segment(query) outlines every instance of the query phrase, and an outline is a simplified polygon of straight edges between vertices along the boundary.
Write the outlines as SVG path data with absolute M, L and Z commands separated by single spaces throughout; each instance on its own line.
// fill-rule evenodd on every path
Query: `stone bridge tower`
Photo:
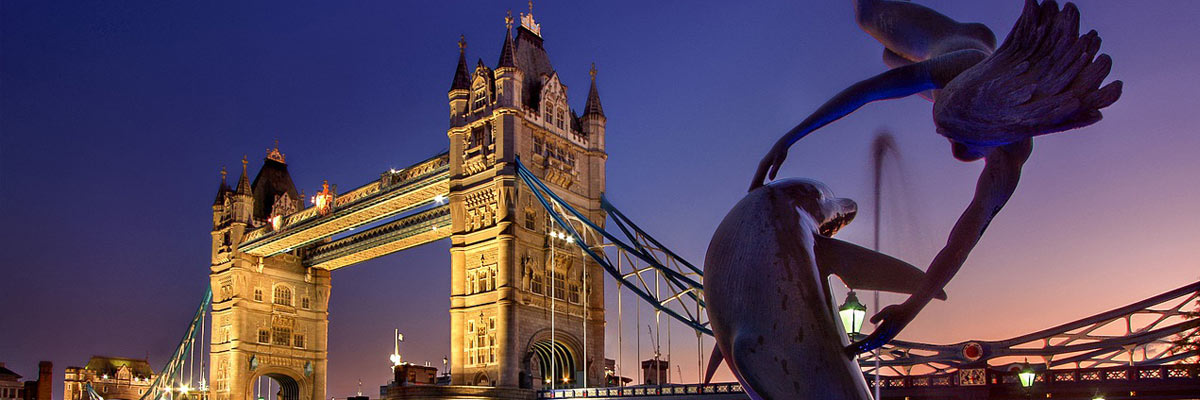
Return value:
M 304 207 L 288 172 L 284 156 L 277 147 L 269 152 L 253 182 L 248 179 L 246 159 L 235 188 L 231 188 L 225 183 L 224 174 L 213 207 L 212 245 L 210 282 L 213 293 L 212 306 L 210 387 L 212 400 L 248 400 L 255 396 L 255 383 L 261 377 L 269 377 L 277 381 L 281 400 L 320 400 L 325 398 L 327 351 L 328 303 L 330 291 L 329 270 L 303 267 L 298 252 L 304 250 L 291 250 L 267 257 L 257 257 L 237 250 L 247 231 L 273 222 L 275 216 L 287 215 Z
M 506 20 L 506 32 L 495 70 L 479 60 L 473 69 L 468 68 L 465 39 L 460 40 L 460 56 L 449 93 L 450 203 L 453 222 L 451 251 L 451 384 L 541 389 L 553 378 L 556 387 L 578 387 L 585 368 L 590 386 L 603 382 L 604 336 L 603 271 L 574 245 L 547 235 L 555 227 L 546 212 L 515 174 L 515 159 L 519 159 L 566 201 L 596 222 L 606 220 L 599 203 L 605 188 L 605 118 L 595 83 L 595 67 L 582 116 L 568 105 L 568 92 L 545 51 L 539 26 L 531 13 L 522 15 L 514 37 L 511 15 Z

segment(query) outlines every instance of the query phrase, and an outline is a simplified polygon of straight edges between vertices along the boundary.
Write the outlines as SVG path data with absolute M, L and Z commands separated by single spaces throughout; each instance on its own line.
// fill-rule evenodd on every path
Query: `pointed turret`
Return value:
M 470 82 L 470 74 L 466 63 L 465 54 L 465 49 L 467 44 L 465 40 L 465 35 L 460 35 L 459 48 L 460 46 L 460 55 L 450 91 L 460 90 L 469 90 Z
M 221 181 L 219 187 L 218 192 L 215 199 L 213 203 L 213 208 L 223 206 L 225 197 L 228 193 L 232 191 L 228 185 L 226 180 L 227 172 L 224 166 L 220 170 L 221 177 Z
M 514 68 L 516 67 L 512 36 L 511 34 L 512 24 L 513 20 L 511 16 L 511 11 L 509 11 L 505 19 L 506 23 L 506 32 L 505 39 L 502 46 L 500 58 L 498 62 L 497 69 L 506 68 Z
M 465 53 L 466 45 L 465 36 L 460 34 L 460 39 L 458 43 L 460 54 L 451 88 L 448 94 L 450 113 L 450 122 L 452 127 L 461 122 L 461 118 L 465 114 L 469 97 L 470 75 L 466 62 Z
M 505 17 L 506 32 L 498 65 L 495 71 L 495 102 L 498 107 L 518 107 L 521 103 L 524 74 L 516 64 L 516 50 L 512 30 L 514 20 L 509 10 Z
M 243 167 L 241 175 L 238 180 L 237 185 L 236 194 L 241 195 L 252 196 L 252 189 L 249 181 L 247 169 L 248 163 L 246 156 L 243 156 L 242 163 Z
M 596 77 L 597 71 L 593 62 L 589 73 L 591 77 L 591 83 L 584 110 L 584 116 L 595 115 L 603 117 L 604 114 L 597 88 L 596 83 Z
M 253 203 L 252 188 L 249 180 L 247 171 L 248 163 L 246 156 L 243 156 L 242 163 L 242 173 L 232 194 L 230 215 L 235 223 L 247 223 L 251 221 Z
M 580 121 L 583 133 L 588 136 L 592 148 L 600 151 L 604 151 L 605 147 L 606 116 L 604 114 L 597 88 L 596 81 L 597 72 L 594 62 L 589 71 L 591 78 L 591 83 L 586 103 Z

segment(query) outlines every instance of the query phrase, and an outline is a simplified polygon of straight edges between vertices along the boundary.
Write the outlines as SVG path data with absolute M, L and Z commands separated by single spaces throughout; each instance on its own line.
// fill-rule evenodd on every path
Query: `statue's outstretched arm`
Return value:
M 898 67 L 857 83 L 839 93 L 825 103 L 812 114 L 781 137 L 761 161 L 750 185 L 751 190 L 762 185 L 769 172 L 770 179 L 774 179 L 785 158 L 789 147 L 804 136 L 822 127 L 847 115 L 868 103 L 879 100 L 899 98 L 929 90 L 943 87 L 958 74 L 974 65 L 987 56 L 984 52 L 973 50 L 962 50 L 921 62 Z
M 1032 138 L 1019 142 L 993 149 L 985 155 L 985 167 L 978 181 L 974 197 L 954 226 L 945 246 L 936 256 L 926 272 L 926 279 L 920 288 L 902 304 L 887 307 L 872 317 L 871 322 L 883 321 L 868 338 L 850 345 L 848 353 L 855 354 L 872 350 L 883 345 L 897 335 L 936 294 L 940 293 L 965 262 L 969 254 L 977 243 L 992 220 L 1010 198 L 1017 186 L 1023 165 L 1027 160 L 1032 150 Z

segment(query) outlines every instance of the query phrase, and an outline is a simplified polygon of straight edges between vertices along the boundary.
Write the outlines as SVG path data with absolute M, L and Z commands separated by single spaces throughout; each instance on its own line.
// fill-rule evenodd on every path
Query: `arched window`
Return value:
M 290 288 L 284 285 L 279 285 L 275 287 L 274 292 L 273 303 L 276 304 L 291 306 L 292 304 L 292 296 Z

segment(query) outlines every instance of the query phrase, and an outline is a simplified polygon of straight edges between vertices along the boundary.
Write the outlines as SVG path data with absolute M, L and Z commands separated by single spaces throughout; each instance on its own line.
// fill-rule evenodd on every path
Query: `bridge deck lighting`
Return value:
M 437 194 L 433 199 L 437 204 L 443 204 L 445 201 L 445 196 L 441 194 Z

